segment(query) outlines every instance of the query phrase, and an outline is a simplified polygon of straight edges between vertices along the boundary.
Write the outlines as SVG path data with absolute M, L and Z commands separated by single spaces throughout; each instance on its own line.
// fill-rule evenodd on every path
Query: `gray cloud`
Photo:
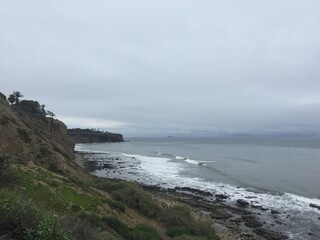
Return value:
M 130 135 L 189 134 L 204 133 L 213 134 L 227 132 L 319 132 L 320 108 L 320 28 L 319 1 L 314 0 L 306 1 L 293 0 L 275 1 L 157 1 L 58 1 L 13 1 L 5 0 L 0 2 L 0 71 L 1 91 L 8 94 L 15 90 L 21 90 L 26 97 L 36 99 L 44 104 L 71 127 L 97 127 Z

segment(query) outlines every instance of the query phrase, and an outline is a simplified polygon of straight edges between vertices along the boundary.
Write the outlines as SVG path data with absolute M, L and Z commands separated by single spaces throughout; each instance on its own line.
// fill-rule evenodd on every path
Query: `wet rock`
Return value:
M 210 214 L 212 218 L 217 219 L 228 219 L 233 216 L 231 215 L 233 214 L 228 213 L 225 209 L 216 209 L 215 211 Z
M 312 203 L 308 205 L 310 206 L 310 207 L 319 209 L 320 211 L 320 206 Z
M 218 199 L 223 199 L 221 200 L 229 198 L 229 196 L 222 194 L 215 194 L 215 197 Z
M 281 240 L 288 239 L 288 237 L 281 233 L 273 231 L 268 229 L 262 228 L 257 228 L 253 230 L 256 234 L 261 236 L 268 240 Z
M 175 190 L 178 191 L 185 191 L 190 192 L 190 193 L 199 195 L 204 196 L 210 197 L 214 195 L 210 192 L 203 191 L 201 190 L 188 187 L 175 187 Z
M 243 221 L 242 220 L 241 218 L 236 218 L 234 219 L 230 219 L 230 222 L 235 222 L 233 223 L 239 224 Z
M 275 210 L 271 210 L 271 214 L 280 214 L 280 212 Z
M 243 221 L 244 221 L 246 226 L 252 228 L 256 228 L 264 226 L 262 225 L 264 224 L 260 222 L 256 217 L 252 215 L 247 215 L 249 216 L 242 216 Z
M 236 202 L 239 206 L 244 207 L 246 207 L 250 204 L 248 202 L 242 199 L 238 199 Z

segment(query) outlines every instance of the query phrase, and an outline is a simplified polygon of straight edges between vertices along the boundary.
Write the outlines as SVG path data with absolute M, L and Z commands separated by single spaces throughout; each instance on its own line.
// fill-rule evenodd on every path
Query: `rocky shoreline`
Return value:
M 230 204 L 225 201 L 229 196 L 219 194 L 213 195 L 212 193 L 186 187 L 181 188 L 177 187 L 173 189 L 163 189 L 157 186 L 152 186 L 140 185 L 146 190 L 153 193 L 156 196 L 162 198 L 179 202 L 186 204 L 192 208 L 196 214 L 206 214 L 212 219 L 214 226 L 226 235 L 228 233 L 237 238 L 221 238 L 224 239 L 241 239 L 245 240 L 258 239 L 277 240 L 288 239 L 288 236 L 265 226 L 266 222 L 262 222 L 259 217 L 262 214 L 258 211 L 269 211 L 266 209 L 257 209 L 256 206 L 250 204 L 247 200 L 239 199 L 235 205 Z M 269 212 L 278 224 L 284 224 L 277 218 L 278 212 L 274 211 Z
M 203 217 L 207 217 L 211 219 L 222 240 L 236 239 L 247 240 L 251 240 L 255 239 L 260 240 L 281 240 L 290 238 L 286 234 L 279 231 L 274 230 L 274 225 L 286 225 L 278 216 L 282 214 L 277 211 L 253 204 L 254 195 L 245 199 L 239 199 L 233 204 L 227 201 L 229 196 L 222 194 L 215 194 L 197 189 L 186 187 L 164 188 L 157 185 L 146 185 L 139 183 L 141 187 L 151 193 L 160 200 L 168 203 L 175 202 L 186 204 L 191 207 L 196 215 Z M 104 169 L 108 171 L 115 171 L 115 167 L 111 163 L 86 160 L 83 165 L 91 172 L 95 171 L 97 169 Z M 84 153 L 78 152 L 85 158 L 94 154 L 92 153 Z

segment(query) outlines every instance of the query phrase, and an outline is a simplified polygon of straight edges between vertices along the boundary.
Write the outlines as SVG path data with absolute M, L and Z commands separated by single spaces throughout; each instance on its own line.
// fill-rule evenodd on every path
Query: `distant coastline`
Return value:
M 85 129 L 76 128 L 72 129 L 68 129 L 68 134 L 71 139 L 76 143 L 91 143 L 120 142 L 124 142 L 124 139 L 122 134 L 116 133 L 112 133 L 95 129 Z

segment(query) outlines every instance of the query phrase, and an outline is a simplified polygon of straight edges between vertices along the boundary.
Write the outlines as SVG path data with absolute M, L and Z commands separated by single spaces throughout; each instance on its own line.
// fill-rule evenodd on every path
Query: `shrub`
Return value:
M 162 239 L 154 229 L 148 226 L 141 224 L 140 224 L 131 229 L 129 233 L 128 234 L 128 239 L 133 240 L 160 240 Z
M 171 227 L 167 229 L 166 234 L 171 237 L 175 237 L 183 235 L 193 235 L 193 230 L 189 228 L 185 227 Z
M 117 199 L 128 205 L 128 206 L 136 209 L 143 214 L 148 217 L 155 217 L 158 212 L 159 212 L 160 208 L 156 201 L 152 199 L 150 195 L 140 188 L 135 184 L 130 184 L 128 183 L 122 188 L 112 192 L 112 195 Z
M 120 202 L 111 200 L 112 199 L 106 199 L 106 203 L 112 208 L 119 212 L 125 212 L 125 208 L 126 209 L 124 204 Z
M 97 227 L 100 227 L 101 225 L 101 219 L 98 215 L 94 214 L 86 213 L 81 213 L 80 215 L 80 219 L 84 220 Z
M 16 183 L 18 180 L 18 179 L 15 172 L 10 168 L 10 162 L 9 164 L 10 159 L 8 155 L 1 155 L 0 153 L 0 186 L 9 187 Z
M 39 148 L 39 151 L 41 155 L 46 157 L 51 155 L 52 153 L 48 146 L 44 144 L 41 144 Z
M 199 221 L 195 221 L 192 225 L 192 229 L 195 235 L 198 236 L 204 236 L 208 238 L 206 239 L 214 240 L 219 239 L 216 234 L 215 231 L 210 222 L 206 221 L 202 221 L 198 220 Z
M 55 222 L 51 220 L 47 217 L 38 209 L 32 205 L 30 200 L 20 197 L 16 194 L 7 190 L 0 189 L 0 239 L 6 238 L 9 239 L 28 239 L 32 240 L 53 239 L 60 240 L 64 239 L 68 239 L 62 230 L 56 226 Z
M 6 126 L 8 123 L 9 125 L 10 119 L 10 118 L 4 115 L 4 116 L 1 117 L 0 122 L 1 125 Z
M 26 130 L 19 128 L 17 128 L 17 132 L 21 140 L 22 140 L 26 143 L 30 143 L 31 141 L 30 135 L 29 134 Z
M 77 212 L 81 211 L 81 207 L 77 204 L 73 204 L 70 209 L 71 209 L 72 212 Z
M 124 237 L 127 237 L 130 230 L 130 228 L 115 217 L 111 216 L 109 217 L 103 217 L 101 220 L 106 223 L 109 227 L 115 231 L 115 232 Z
M 117 181 L 106 179 L 99 179 L 95 181 L 94 185 L 98 188 L 109 193 L 113 192 L 113 191 L 121 189 L 125 187 L 129 183 L 122 181 Z
M 34 228 L 27 228 L 25 231 L 24 238 L 30 240 L 53 240 L 62 239 L 64 240 L 69 239 L 67 235 L 57 232 L 57 228 L 55 224 L 49 221 L 42 221 Z
M 104 233 L 102 233 L 91 224 L 91 223 L 84 219 L 82 219 L 75 217 L 66 217 L 62 219 L 61 219 L 59 223 L 63 227 L 68 230 L 68 235 L 74 239 L 94 240 L 113 239 L 115 239 L 111 236 L 106 237 Z
M 63 174 L 63 172 L 58 168 L 57 164 L 53 163 L 50 163 L 48 169 L 49 171 L 59 174 Z
M 168 226 L 190 226 L 193 222 L 193 217 L 192 217 L 190 208 L 189 208 L 185 206 L 176 205 L 171 207 L 164 208 L 161 212 L 159 216 L 159 220 L 163 222 Z
M 206 240 L 214 240 L 219 239 L 215 233 L 215 231 L 210 222 L 205 221 L 197 220 L 193 217 L 191 213 L 191 209 L 185 206 L 176 205 L 171 207 L 164 208 L 161 212 L 159 216 L 159 220 L 166 224 L 166 225 L 171 227 L 167 231 L 167 235 L 173 237 L 183 236 L 185 237 L 191 235 L 202 238 Z
M 182 236 L 175 237 L 174 240 L 207 240 L 206 238 L 196 237 L 197 236 L 184 235 L 180 235 Z

